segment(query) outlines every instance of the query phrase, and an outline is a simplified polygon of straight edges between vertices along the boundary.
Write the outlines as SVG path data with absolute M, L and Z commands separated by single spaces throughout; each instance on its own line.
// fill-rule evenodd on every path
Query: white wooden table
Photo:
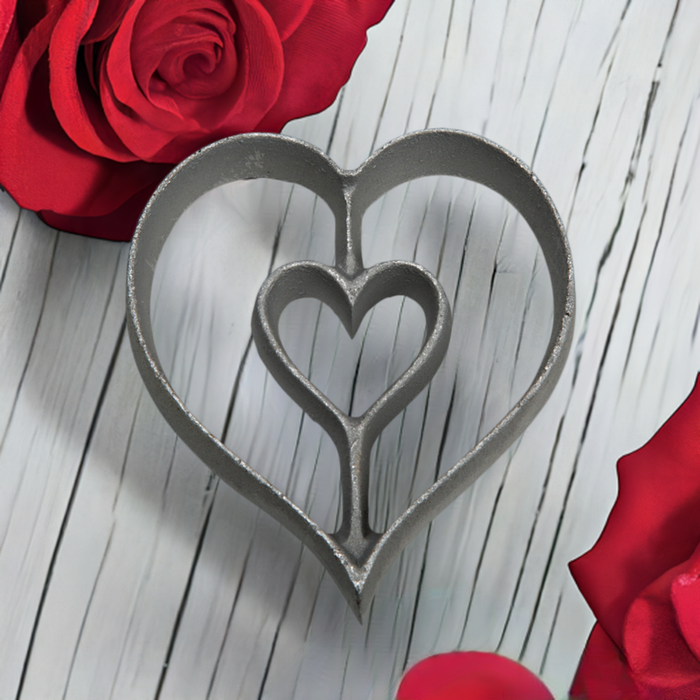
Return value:
M 28 699 L 391 699 L 404 668 L 429 654 L 457 649 L 498 650 L 541 674 L 557 697 L 564 697 L 593 619 L 567 571 L 567 562 L 593 545 L 616 494 L 615 460 L 644 443 L 689 392 L 700 365 L 700 5 L 693 0 L 396 0 L 385 21 L 370 32 L 369 44 L 335 105 L 322 114 L 290 124 L 284 131 L 325 149 L 343 167 L 357 167 L 376 147 L 409 130 L 440 126 L 474 131 L 500 143 L 530 164 L 550 192 L 569 230 L 577 283 L 577 323 L 572 353 L 555 393 L 536 421 L 497 464 L 410 544 L 383 580 L 365 624 L 360 627 L 322 566 L 285 530 L 215 478 L 171 432 L 142 386 L 124 329 L 126 246 L 53 231 L 1 194 L 0 212 L 0 697 Z M 546 343 L 552 308 L 548 276 L 533 236 L 510 207 L 483 187 L 448 178 L 429 178 L 388 193 L 364 217 L 366 259 L 413 258 L 437 273 L 454 305 L 455 323 L 449 354 L 431 385 L 381 436 L 373 461 L 372 522 L 383 528 L 498 421 L 533 378 Z M 299 258 L 332 259 L 331 214 L 307 192 L 281 184 L 254 182 L 213 191 L 183 215 L 158 265 L 154 298 L 158 349 L 176 388 L 207 425 L 321 523 L 332 529 L 338 510 L 337 460 L 331 442 L 269 379 L 250 343 L 249 321 L 254 295 L 271 266 Z M 287 315 L 283 335 L 293 358 L 332 399 L 358 413 L 407 367 L 421 338 L 422 321 L 416 309 L 396 298 L 378 306 L 352 342 L 331 313 L 311 302 L 296 302 Z

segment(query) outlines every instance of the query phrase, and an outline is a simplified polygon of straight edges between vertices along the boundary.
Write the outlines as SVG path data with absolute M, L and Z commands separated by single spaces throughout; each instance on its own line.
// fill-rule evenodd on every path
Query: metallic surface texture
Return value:
M 175 168 L 158 188 L 143 213 L 131 246 L 128 273 L 128 328 L 137 365 L 155 403 L 178 435 L 219 477 L 279 521 L 307 545 L 331 573 L 359 620 L 371 601 L 381 576 L 410 539 L 459 495 L 506 450 L 534 418 L 551 393 L 561 373 L 571 343 L 574 315 L 574 286 L 572 260 L 563 225 L 547 193 L 528 167 L 507 151 L 479 136 L 452 130 L 429 130 L 402 136 L 379 150 L 355 171 L 341 171 L 324 153 L 302 142 L 282 136 L 251 134 L 228 138 L 199 151 Z M 274 271 L 261 287 L 253 316 L 253 334 L 263 361 L 282 387 L 332 437 L 340 456 L 343 515 L 340 530 L 330 535 L 205 428 L 178 397 L 165 376 L 155 350 L 150 313 L 151 290 L 156 262 L 170 231 L 185 209 L 204 193 L 229 181 L 266 178 L 301 184 L 325 199 L 336 218 L 336 260 L 333 268 L 313 261 L 293 263 Z M 382 429 L 428 384 L 443 358 L 449 342 L 451 315 L 448 302 L 438 281 L 426 270 L 411 262 L 389 261 L 364 269 L 361 250 L 361 221 L 368 206 L 393 187 L 413 179 L 433 175 L 457 176 L 487 185 L 510 201 L 528 222 L 542 249 L 551 278 L 554 313 L 548 349 L 535 380 L 515 406 L 476 446 L 441 477 L 383 533 L 375 533 L 368 527 L 367 486 L 370 448 Z M 280 344 L 277 326 L 282 311 L 292 300 L 312 296 L 330 305 L 352 336 L 367 311 L 381 299 L 394 295 L 409 296 L 421 306 L 426 316 L 426 336 L 423 348 L 408 370 L 361 417 L 349 417 L 338 409 L 297 370 Z

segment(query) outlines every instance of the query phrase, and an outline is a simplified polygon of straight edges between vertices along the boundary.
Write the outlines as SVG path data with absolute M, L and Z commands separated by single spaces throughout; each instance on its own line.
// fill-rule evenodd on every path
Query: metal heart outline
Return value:
M 311 261 L 288 264 L 274 271 L 261 286 L 252 315 L 252 333 L 259 353 L 268 370 L 282 387 L 307 415 L 323 427 L 335 444 L 339 455 L 342 498 L 342 521 L 339 530 L 331 535 L 342 551 L 353 559 L 355 566 L 362 566 L 382 534 L 371 530 L 368 518 L 369 457 L 373 443 L 382 431 L 428 384 L 439 367 L 448 349 L 452 322 L 450 306 L 443 288 L 432 274 L 415 263 L 398 261 L 380 263 L 350 278 L 337 268 Z M 392 296 L 405 296 L 417 302 L 423 310 L 426 324 L 422 349 L 404 373 L 359 417 L 351 417 L 336 406 L 292 362 L 282 344 L 279 333 L 279 320 L 285 308 L 293 301 L 304 298 L 317 298 L 334 311 L 352 338 L 367 312 L 382 300 Z
M 575 305 L 573 263 L 563 224 L 548 194 L 529 167 L 500 146 L 472 133 L 438 129 L 410 133 L 382 147 L 355 171 L 343 171 L 321 151 L 293 138 L 267 134 L 246 134 L 225 139 L 200 150 L 174 168 L 155 191 L 139 220 L 130 250 L 127 277 L 127 323 L 135 361 L 153 401 L 177 434 L 219 477 L 280 522 L 310 548 L 332 576 L 360 621 L 384 572 L 412 538 L 484 472 L 507 449 L 536 416 L 552 392 L 560 376 L 571 345 Z M 228 182 L 265 177 L 300 184 L 324 198 L 336 218 L 336 265 L 350 277 L 361 272 L 361 220 L 366 207 L 394 187 L 415 178 L 433 175 L 456 176 L 484 184 L 504 196 L 522 214 L 538 240 L 549 271 L 553 295 L 553 323 L 549 343 L 538 374 L 524 395 L 498 424 L 406 510 L 375 543 L 369 556 L 361 565 L 288 498 L 230 450 L 189 412 L 166 378 L 155 350 L 150 311 L 151 290 L 156 263 L 171 229 L 188 206 L 206 192 Z

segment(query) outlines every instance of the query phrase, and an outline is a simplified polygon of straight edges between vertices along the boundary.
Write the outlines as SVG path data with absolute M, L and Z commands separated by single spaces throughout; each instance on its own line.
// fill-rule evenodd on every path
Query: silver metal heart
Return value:
M 403 136 L 379 150 L 356 171 L 342 171 L 322 152 L 297 140 L 275 135 L 248 134 L 226 139 L 201 150 L 176 167 L 162 183 L 144 210 L 131 246 L 128 273 L 128 327 L 137 366 L 156 405 L 180 437 L 223 480 L 282 523 L 314 552 L 335 580 L 360 620 L 375 592 L 382 575 L 412 537 L 468 487 L 513 443 L 541 409 L 559 379 L 571 343 L 574 315 L 574 285 L 571 255 L 561 220 L 543 186 L 525 164 L 494 143 L 469 133 L 447 130 L 428 130 Z M 168 382 L 155 351 L 150 312 L 151 291 L 156 263 L 169 233 L 185 209 L 201 195 L 222 184 L 241 179 L 268 178 L 299 184 L 322 196 L 336 217 L 336 267 L 328 267 L 312 262 L 296 263 L 273 274 L 307 277 L 315 270 L 318 280 L 299 292 L 302 297 L 326 286 L 323 299 L 350 320 L 349 330 L 354 329 L 353 305 L 357 306 L 356 316 L 363 316 L 362 290 L 372 278 L 381 289 L 383 270 L 397 266 L 425 286 L 424 308 L 428 337 L 419 357 L 418 383 L 409 390 L 397 390 L 402 404 L 440 363 L 449 335 L 449 305 L 443 322 L 431 320 L 446 308 L 425 299 L 442 291 L 429 273 L 413 263 L 389 262 L 364 271 L 361 252 L 361 221 L 366 208 L 387 191 L 404 182 L 428 175 L 457 176 L 487 185 L 509 200 L 527 221 L 538 240 L 547 263 L 553 289 L 553 324 L 547 351 L 536 378 L 527 391 L 496 427 L 416 500 L 384 533 L 372 533 L 361 518 L 363 483 L 344 485 L 344 511 L 348 502 L 351 512 L 336 536 L 327 534 L 289 499 L 229 449 L 191 414 Z M 284 304 L 262 286 L 262 304 L 273 303 L 254 320 L 268 365 L 287 389 L 304 386 L 298 398 L 314 419 L 336 423 L 336 446 L 346 444 L 354 419 L 346 421 L 329 407 L 333 405 L 302 376 L 289 383 L 290 362 L 272 325 Z M 364 441 L 372 438 L 399 404 L 391 388 L 373 405 L 379 415 L 365 426 Z M 400 294 L 408 294 L 403 282 L 393 288 Z M 376 294 L 368 294 L 364 302 L 377 300 Z M 344 296 L 352 310 L 342 310 Z M 350 475 L 362 479 L 362 469 Z M 428 357 L 420 360 L 429 345 Z

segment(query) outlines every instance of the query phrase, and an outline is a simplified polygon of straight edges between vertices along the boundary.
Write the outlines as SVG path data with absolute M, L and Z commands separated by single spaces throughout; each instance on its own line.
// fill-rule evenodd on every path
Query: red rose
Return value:
M 672 698 L 682 700 L 700 697 L 700 378 L 691 395 L 648 443 L 638 451 L 622 458 L 618 464 L 619 494 L 603 532 L 593 549 L 570 564 L 574 578 L 598 620 L 582 658 L 571 692 L 572 699 L 623 700 Z
M 382 19 L 392 0 L 65 0 L 19 0 L 0 0 L 0 182 L 21 206 L 38 211 L 46 222 L 61 229 L 119 240 L 129 240 L 142 207 L 165 174 L 177 163 L 199 148 L 222 137 L 249 131 L 279 131 L 288 120 L 320 111 L 331 104 L 365 44 L 367 28 Z
M 539 679 L 527 669 L 518 663 L 496 654 L 481 652 L 455 652 L 430 657 L 418 663 L 407 672 L 398 689 L 395 700 L 553 700 L 553 696 Z

